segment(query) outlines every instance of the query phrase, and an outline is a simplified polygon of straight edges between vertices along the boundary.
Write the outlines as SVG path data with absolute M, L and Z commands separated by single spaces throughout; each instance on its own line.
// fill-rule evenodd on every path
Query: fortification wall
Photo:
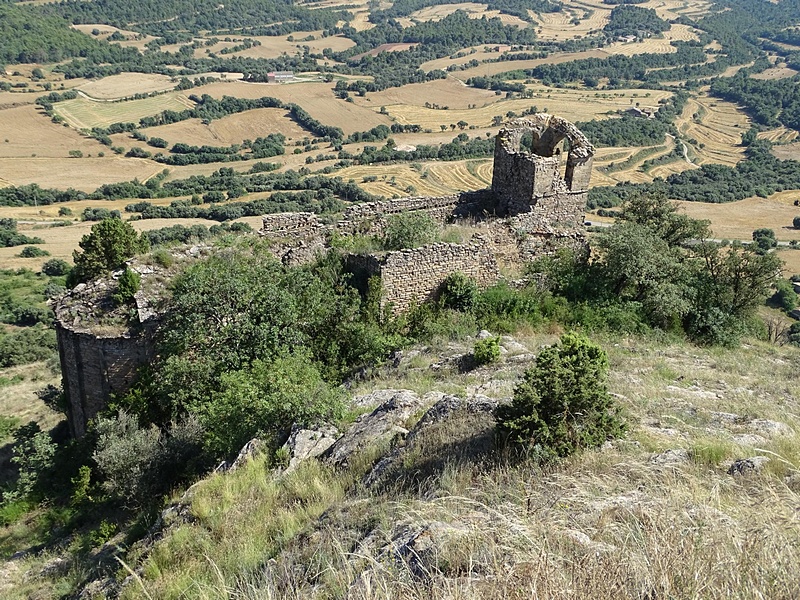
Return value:
M 127 392 L 136 379 L 138 367 L 150 361 L 153 355 L 151 330 L 143 329 L 135 334 L 127 333 L 119 336 L 99 337 L 91 333 L 71 331 L 57 322 L 56 329 L 64 389 L 67 396 L 67 416 L 71 433 L 75 438 L 84 435 L 89 422 L 106 406 L 113 395 Z
M 324 227 L 318 220 L 316 214 L 308 212 L 298 212 L 294 213 L 275 213 L 266 215 L 262 217 L 262 234 L 272 237 L 301 237 L 314 234 Z
M 486 240 L 477 234 L 468 245 L 437 243 L 410 250 L 405 250 L 388 253 L 381 261 L 380 273 L 384 292 L 383 305 L 391 304 L 396 312 L 401 312 L 407 309 L 414 303 L 421 303 L 435 298 L 442 284 L 450 273 L 459 272 L 472 278 L 482 287 L 486 287 L 496 282 L 499 278 L 499 272 L 496 260 Z

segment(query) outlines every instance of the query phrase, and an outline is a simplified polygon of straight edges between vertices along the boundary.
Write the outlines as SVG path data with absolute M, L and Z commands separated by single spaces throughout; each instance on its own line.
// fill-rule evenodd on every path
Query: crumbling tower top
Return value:
M 595 150 L 584 134 L 572 123 L 559 117 L 540 112 L 530 117 L 509 121 L 500 131 L 496 139 L 492 188 L 502 212 L 511 215 L 530 212 L 540 199 L 555 195 L 572 194 L 584 194 L 588 189 Z M 562 147 L 567 154 L 565 169 L 562 176 L 560 168 L 563 160 Z

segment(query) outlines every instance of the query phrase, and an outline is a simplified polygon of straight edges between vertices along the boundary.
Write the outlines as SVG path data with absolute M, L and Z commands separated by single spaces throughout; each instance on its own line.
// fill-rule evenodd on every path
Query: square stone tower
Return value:
M 537 215 L 543 220 L 542 225 L 558 224 L 574 227 L 582 222 L 594 154 L 594 149 L 585 136 L 575 125 L 559 117 L 541 113 L 528 118 L 518 119 L 508 122 L 500 131 L 496 139 L 492 188 L 498 204 L 499 213 L 512 217 L 529 213 Z M 566 167 L 563 178 L 560 172 L 560 166 L 563 158 L 561 144 L 565 139 Z

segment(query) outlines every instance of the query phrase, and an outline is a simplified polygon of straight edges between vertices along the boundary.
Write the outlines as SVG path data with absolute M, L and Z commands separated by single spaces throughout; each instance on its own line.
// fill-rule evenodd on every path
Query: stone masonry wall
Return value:
M 129 334 L 111 337 L 98 337 L 90 333 L 71 331 L 57 323 L 56 329 L 64 388 L 67 395 L 67 415 L 71 433 L 75 438 L 84 435 L 89 421 L 104 408 L 113 395 L 125 393 L 135 381 L 138 368 L 149 361 L 153 353 L 150 342 L 152 335 L 145 330 L 133 335 Z
M 441 285 L 450 273 L 459 272 L 472 278 L 482 287 L 486 287 L 496 282 L 499 278 L 498 264 L 485 239 L 476 235 L 468 245 L 437 243 L 410 250 L 405 250 L 388 253 L 382 260 L 381 269 L 381 276 L 384 293 L 383 304 L 391 304 L 396 312 L 401 312 L 409 308 L 414 302 L 420 303 L 435 298 Z

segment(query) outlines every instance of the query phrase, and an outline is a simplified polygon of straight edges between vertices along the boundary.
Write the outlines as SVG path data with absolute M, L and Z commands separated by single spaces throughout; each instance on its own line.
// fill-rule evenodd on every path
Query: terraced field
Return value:
M 715 163 L 733 166 L 744 158 L 744 149 L 741 145 L 741 136 L 750 128 L 750 120 L 745 113 L 732 103 L 709 97 L 701 93 L 687 102 L 683 112 L 676 121 L 677 128 L 685 138 L 696 140 L 697 144 L 692 144 L 692 149 L 697 155 L 697 164 Z
M 102 100 L 111 100 L 133 96 L 138 93 L 142 94 L 165 91 L 174 89 L 177 83 L 175 79 L 166 75 L 133 73 L 122 73 L 97 80 L 93 80 L 82 85 L 78 89 L 91 98 Z
M 71 126 L 77 129 L 90 129 L 94 127 L 104 127 L 119 122 L 135 122 L 144 117 L 155 115 L 165 110 L 179 111 L 195 106 L 182 91 L 169 93 L 144 99 L 116 102 L 92 100 L 86 97 L 79 97 L 75 99 L 57 103 L 54 107 L 55 112 Z

